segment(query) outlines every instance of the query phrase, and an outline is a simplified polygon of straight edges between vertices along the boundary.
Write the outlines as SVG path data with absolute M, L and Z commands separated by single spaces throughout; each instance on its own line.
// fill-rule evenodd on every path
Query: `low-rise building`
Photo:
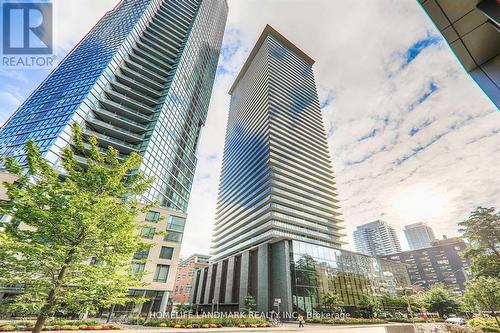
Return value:
M 192 288 L 192 284 L 193 276 L 196 270 L 202 268 L 208 267 L 210 256 L 201 254 L 193 254 L 179 263 L 174 285 L 174 288 L 171 294 L 171 301 L 175 304 L 181 304 L 189 302 L 189 296 Z
M 272 310 L 287 313 L 298 311 L 305 313 L 311 313 L 321 308 L 323 296 L 328 293 L 337 294 L 347 311 L 357 306 L 362 295 L 400 295 L 412 287 L 404 264 L 340 249 L 289 239 L 265 243 L 211 264 L 207 267 L 196 271 L 189 301 L 195 305 L 198 311 L 218 310 L 222 312 L 241 310 L 246 296 L 255 297 L 258 311 L 266 312 Z
M 417 250 L 405 251 L 388 255 L 382 256 L 382 258 L 387 259 L 406 264 L 411 282 L 412 284 L 420 286 L 427 289 L 436 283 L 441 282 L 447 287 L 451 289 L 457 294 L 462 294 L 465 288 L 465 284 L 471 277 L 469 260 L 464 258 L 461 253 L 466 247 L 466 243 L 459 237 L 434 241 L 431 246 Z

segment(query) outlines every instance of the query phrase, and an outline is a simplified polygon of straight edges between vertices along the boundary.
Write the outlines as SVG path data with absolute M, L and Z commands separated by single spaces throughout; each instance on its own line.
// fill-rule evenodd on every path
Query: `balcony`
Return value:
M 159 91 L 161 91 L 163 87 L 162 84 L 164 81 L 163 79 L 159 82 L 160 77 L 152 72 L 151 72 L 140 65 L 134 63 L 128 60 L 125 61 L 129 67 L 122 67 L 121 72 L 135 80 L 140 82 L 146 85 L 152 87 L 150 88 Z M 154 79 L 153 76 L 157 78 L 157 80 Z
M 131 87 L 125 85 L 119 82 L 115 81 L 111 81 L 110 83 L 114 90 L 139 102 L 146 105 L 150 106 L 154 106 L 158 104 L 158 102 L 154 99 L 145 95 Z
M 151 107 L 149 106 L 139 102 L 127 96 L 115 91 L 111 90 L 107 90 L 106 93 L 112 100 L 118 103 L 126 106 L 134 110 L 136 110 L 142 113 L 149 115 L 153 114 L 156 111 Z
M 84 135 L 88 137 L 93 136 L 97 137 L 99 141 L 101 146 L 104 147 L 112 146 L 121 152 L 125 154 L 129 154 L 133 152 L 137 152 L 137 146 L 133 145 L 112 137 L 94 131 L 87 128 L 84 131 Z
M 122 128 L 135 132 L 143 133 L 147 130 L 147 126 L 134 121 L 127 117 L 124 117 L 100 107 L 99 107 L 94 110 L 93 111 L 104 121 Z
M 87 118 L 87 123 L 91 125 L 93 129 L 97 130 L 101 133 L 120 140 L 130 143 L 136 143 L 142 141 L 143 136 L 132 132 L 122 128 L 103 121 L 95 118 Z
M 129 56 L 130 59 L 139 65 L 141 65 L 151 71 L 157 75 L 159 74 L 162 78 L 163 78 L 169 75 L 169 71 L 162 68 L 150 62 L 144 58 L 137 55 L 133 53 L 130 53 Z M 171 67 L 169 67 L 170 71 Z
M 162 96 L 161 93 L 153 89 L 152 89 L 146 85 L 141 83 L 138 81 L 119 72 L 115 73 L 117 80 L 125 85 L 132 87 L 136 90 L 139 91 L 144 94 L 156 99 L 160 98 Z
M 147 45 L 140 41 L 137 41 L 136 44 L 137 45 L 134 49 L 135 53 L 143 57 L 148 59 L 158 65 L 168 70 L 174 62 L 174 60 L 162 54 L 151 47 Z
M 160 44 L 161 43 L 162 44 L 171 51 L 175 53 L 177 53 L 180 48 L 181 44 L 181 43 L 174 40 L 164 34 L 159 33 L 154 27 L 150 26 L 146 31 L 145 29 L 145 36 L 152 39 L 153 40 Z M 166 40 L 168 42 L 166 42 L 162 40 Z
M 176 55 L 173 51 L 172 53 L 170 46 L 166 43 L 153 36 L 149 35 L 146 33 L 141 36 L 141 41 L 151 47 L 169 56 L 173 59 L 175 59 Z
M 179 44 L 179 47 L 181 45 L 182 41 L 182 39 L 167 30 L 163 23 L 160 24 L 160 23 L 156 21 L 152 21 L 148 28 L 148 30 L 150 30 L 155 33 L 159 36 L 167 36 L 172 39 Z
M 152 120 L 151 116 L 146 115 L 129 108 L 122 104 L 113 101 L 107 98 L 105 98 L 100 100 L 100 103 L 107 109 L 112 112 L 120 114 L 137 122 L 142 123 L 150 122 Z
M 153 23 L 153 24 L 160 27 L 164 30 L 170 35 L 176 38 L 180 41 L 182 42 L 183 38 L 183 34 L 181 33 L 177 30 L 172 29 L 172 27 L 168 25 L 163 21 L 160 20 L 159 17 L 151 22 Z

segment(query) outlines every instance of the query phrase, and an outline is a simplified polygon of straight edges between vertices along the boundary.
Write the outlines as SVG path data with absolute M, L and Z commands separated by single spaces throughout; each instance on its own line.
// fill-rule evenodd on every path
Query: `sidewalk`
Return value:
M 236 327 L 216 328 L 202 328 L 190 329 L 182 328 L 150 327 L 130 325 L 124 325 L 124 330 L 113 332 L 134 333 L 166 333 L 189 332 L 193 331 L 203 333 L 254 332 L 304 332 L 325 333 L 329 332 L 342 333 L 438 333 L 445 332 L 440 324 L 416 324 L 416 325 L 401 323 L 394 323 L 375 325 L 336 325 L 308 324 L 303 328 L 299 328 L 297 323 L 285 323 L 279 327 L 255 328 L 240 328 Z M 95 331 L 57 331 L 57 333 L 110 333 L 114 331 L 97 330 Z

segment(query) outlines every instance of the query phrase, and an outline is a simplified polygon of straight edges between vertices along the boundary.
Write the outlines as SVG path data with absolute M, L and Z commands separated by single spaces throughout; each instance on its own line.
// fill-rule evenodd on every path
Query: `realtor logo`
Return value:
M 16 2 L 9 0 L 5 0 L 1 2 L 2 34 L 2 67 L 48 67 L 52 66 L 53 38 L 53 12 L 52 3 L 48 1 L 39 0 Z

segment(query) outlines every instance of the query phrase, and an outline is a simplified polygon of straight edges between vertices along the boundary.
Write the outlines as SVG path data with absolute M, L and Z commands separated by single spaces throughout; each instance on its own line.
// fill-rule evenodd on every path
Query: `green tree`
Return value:
M 326 312 L 333 313 L 340 312 L 342 311 L 341 306 L 343 303 L 341 299 L 338 294 L 330 292 L 328 292 L 323 295 L 321 302 L 322 304 L 322 310 Z
M 37 319 L 33 332 L 39 332 L 47 318 L 56 312 L 75 313 L 95 312 L 100 308 L 108 307 L 113 304 L 124 304 L 130 301 L 143 301 L 127 297 L 130 286 L 140 286 L 141 275 L 132 275 L 128 269 L 134 253 L 147 248 L 136 231 L 136 217 L 140 211 L 145 211 L 148 207 L 142 208 L 136 198 L 146 190 L 152 181 L 136 170 L 141 162 L 140 155 L 133 153 L 122 161 L 115 149 L 100 150 L 96 137 L 90 137 L 88 143 L 84 143 L 81 127 L 73 125 L 73 148 L 68 147 L 62 151 L 62 172 L 58 172 L 41 154 L 35 143 L 29 141 L 26 146 L 27 165 L 23 168 L 13 159 L 5 159 L 4 164 L 7 170 L 20 178 L 13 184 L 4 183 L 10 201 L 1 202 L 0 213 L 11 216 L 16 223 L 4 223 L 0 241 L 0 256 L 2 263 L 0 271 L 0 285 L 23 285 L 23 292 L 11 302 L 0 307 L 9 311 L 37 313 Z M 85 157 L 87 167 L 82 167 L 77 161 L 74 150 Z
M 358 302 L 357 306 L 363 310 L 364 314 L 365 314 L 369 317 L 373 317 L 375 314 L 380 312 L 381 310 L 381 303 L 379 297 L 370 295 L 362 294 Z
M 488 208 L 478 207 L 475 211 L 471 213 L 469 217 L 466 221 L 459 223 L 460 230 L 469 243 L 464 253 L 465 257 L 472 261 L 472 272 L 474 276 L 491 276 L 496 277 L 500 276 L 500 212 L 495 212 L 495 208 Z
M 251 295 L 247 295 L 244 299 L 243 303 L 244 303 L 243 311 L 246 315 L 247 314 L 256 310 L 256 303 L 255 298 Z
M 468 303 L 473 305 L 472 308 L 490 312 L 495 319 L 500 328 L 500 323 L 496 314 L 500 309 L 500 279 L 496 277 L 478 277 L 466 284 L 465 298 Z
M 176 311 L 180 313 L 189 313 L 193 311 L 193 305 L 189 304 L 182 303 L 176 306 Z
M 447 289 L 442 283 L 435 284 L 423 295 L 422 300 L 424 306 L 428 311 L 433 312 L 438 312 L 440 316 L 447 315 L 459 312 L 462 305 L 458 296 L 454 295 L 451 290 Z

